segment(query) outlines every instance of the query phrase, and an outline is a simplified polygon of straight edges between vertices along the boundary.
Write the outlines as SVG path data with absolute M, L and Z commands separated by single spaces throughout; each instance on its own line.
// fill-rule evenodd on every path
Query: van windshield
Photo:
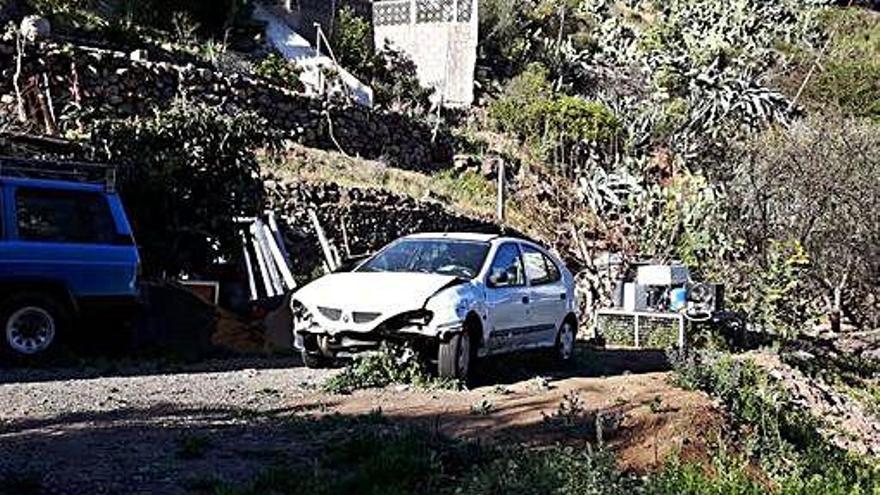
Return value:
M 489 249 L 489 243 L 470 241 L 419 239 L 406 239 L 390 245 L 358 268 L 356 272 L 410 272 L 433 273 L 471 279 L 477 276 L 487 257 Z

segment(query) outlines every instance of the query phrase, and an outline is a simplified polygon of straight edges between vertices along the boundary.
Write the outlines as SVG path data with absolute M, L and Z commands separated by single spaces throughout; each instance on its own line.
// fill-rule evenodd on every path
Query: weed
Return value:
M 503 385 L 498 384 L 493 387 L 492 392 L 493 394 L 500 395 L 509 395 L 513 393 L 511 390 Z
M 538 376 L 533 379 L 533 383 L 535 387 L 539 390 L 544 391 L 551 390 L 553 387 L 551 383 L 549 378 L 544 376 Z
M 851 456 L 828 442 L 819 432 L 821 421 L 792 402 L 788 394 L 752 361 L 718 353 L 702 352 L 672 359 L 679 383 L 703 390 L 721 400 L 731 414 L 736 435 L 746 454 L 761 466 L 766 474 L 780 485 L 783 493 L 873 493 L 880 488 L 880 479 L 872 464 Z
M 494 404 L 487 399 L 484 398 L 471 406 L 471 415 L 487 416 L 493 412 L 494 408 Z
M 430 375 L 414 351 L 410 348 L 394 346 L 390 344 L 383 344 L 379 351 L 364 354 L 358 357 L 339 374 L 327 380 L 323 385 L 323 390 L 330 393 L 347 394 L 359 389 L 376 388 L 384 387 L 393 384 L 408 384 L 427 389 L 442 388 L 458 388 L 460 384 L 453 381 L 438 379 Z
M 663 412 L 663 407 L 662 400 L 661 396 L 657 395 L 650 401 L 649 406 L 650 411 L 654 414 L 658 414 Z
M 570 428 L 583 425 L 585 422 L 586 411 L 584 403 L 579 394 L 575 390 L 565 394 L 556 411 L 551 415 L 543 414 L 543 419 L 545 424 L 558 427 L 560 426 Z

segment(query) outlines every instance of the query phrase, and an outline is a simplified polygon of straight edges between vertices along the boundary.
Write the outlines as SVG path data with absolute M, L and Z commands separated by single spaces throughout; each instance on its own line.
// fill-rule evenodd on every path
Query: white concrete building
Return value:
M 477 54 L 478 32 L 478 0 L 375 0 L 373 4 L 373 18 L 376 47 L 382 47 L 388 42 L 411 57 L 417 68 L 419 78 L 423 85 L 434 88 L 437 101 L 447 107 L 466 107 L 472 105 L 474 98 L 474 77 Z

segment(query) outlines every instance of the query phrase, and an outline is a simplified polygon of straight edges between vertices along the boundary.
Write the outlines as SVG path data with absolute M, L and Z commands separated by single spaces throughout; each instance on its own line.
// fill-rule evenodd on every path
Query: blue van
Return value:
M 106 184 L 7 175 L 7 169 L 0 168 L 0 333 L 0 353 L 14 356 L 35 357 L 51 352 L 82 315 L 92 311 L 104 315 L 121 308 L 134 308 L 138 293 L 137 282 L 140 262 L 132 231 L 119 196 Z

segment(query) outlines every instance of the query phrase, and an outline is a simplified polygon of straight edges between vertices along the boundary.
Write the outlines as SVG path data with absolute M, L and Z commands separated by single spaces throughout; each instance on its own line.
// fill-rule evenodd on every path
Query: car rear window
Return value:
M 561 278 L 560 271 L 554 262 L 541 252 L 528 245 L 523 245 L 523 258 L 527 275 L 532 285 L 540 285 L 558 282 Z
M 103 244 L 113 243 L 117 236 L 114 220 L 105 197 L 99 193 L 75 191 L 65 191 L 30 188 L 19 188 L 16 192 L 16 221 L 19 239 L 27 241 L 70 243 Z

